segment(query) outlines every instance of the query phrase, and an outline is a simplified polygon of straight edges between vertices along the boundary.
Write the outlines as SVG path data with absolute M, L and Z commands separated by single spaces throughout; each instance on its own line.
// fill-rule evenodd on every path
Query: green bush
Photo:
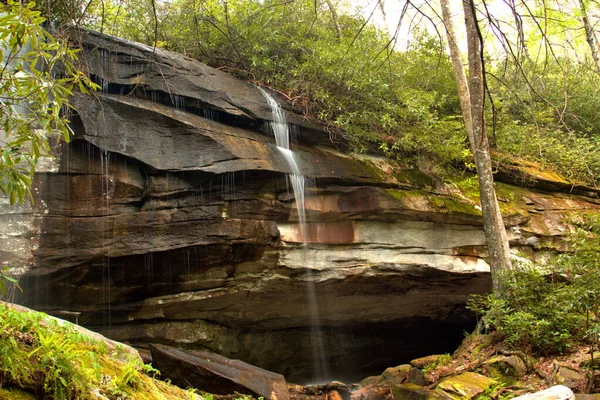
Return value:
M 20 312 L 0 304 L 0 388 L 7 387 L 19 388 L 44 398 L 60 400 L 67 399 L 85 399 L 93 397 L 91 393 L 94 389 L 109 399 L 122 399 L 135 398 L 136 389 L 149 391 L 148 387 L 142 388 L 144 384 L 144 372 L 155 374 L 159 372 L 150 366 L 144 366 L 138 359 L 130 359 L 126 362 L 117 361 L 127 355 L 118 349 L 108 350 L 104 343 L 94 341 L 76 331 L 72 324 L 59 322 L 41 313 L 31 312 Z
M 503 293 L 471 297 L 469 307 L 481 314 L 490 327 L 505 335 L 505 342 L 512 346 L 539 354 L 561 353 L 569 350 L 573 345 L 584 343 L 597 346 L 600 321 L 600 216 L 593 216 L 578 224 L 579 228 L 571 240 L 573 252 L 560 255 L 547 265 L 519 264 L 511 271 L 504 272 L 501 277 Z
M 87 392 L 92 383 L 100 379 L 100 371 L 96 352 L 92 351 L 92 345 L 88 339 L 66 327 L 59 326 L 55 320 L 48 319 L 41 323 L 42 319 L 41 314 L 16 312 L 3 305 L 0 309 L 0 385 L 14 385 L 54 399 L 65 399 L 76 398 Z

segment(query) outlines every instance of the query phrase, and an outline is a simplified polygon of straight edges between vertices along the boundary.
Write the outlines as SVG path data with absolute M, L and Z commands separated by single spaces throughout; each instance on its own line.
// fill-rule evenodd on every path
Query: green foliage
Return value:
M 428 364 L 423 368 L 422 367 L 422 372 L 426 373 L 434 370 L 442 366 L 448 365 L 452 359 L 451 355 L 447 353 L 445 354 L 439 355 L 434 361 Z
M 551 264 L 544 266 L 529 264 L 520 265 L 512 271 L 506 271 L 501 278 L 504 293 L 473 297 L 470 301 L 470 308 L 484 315 L 487 324 L 506 335 L 505 342 L 515 347 L 532 351 L 539 354 L 548 354 L 564 352 L 577 343 L 588 343 L 592 346 L 597 346 L 600 323 L 600 216 L 594 216 L 579 224 L 579 229 L 572 239 L 573 253 L 559 255 Z
M 146 377 L 143 373 L 160 374 L 150 365 L 144 365 L 137 359 L 130 358 L 125 363 L 117 360 L 125 355 L 118 349 L 108 350 L 104 342 L 96 342 L 78 333 L 71 324 L 58 322 L 40 313 L 28 312 L 19 312 L 0 304 L 0 387 L 15 387 L 48 399 L 83 399 L 92 398 L 92 389 L 111 399 L 133 399 L 158 398 L 153 396 L 147 397 L 142 389 L 148 390 L 153 389 L 147 382 L 150 378 Z M 185 397 L 179 393 L 172 398 L 196 398 L 191 394 Z
M 8 292 L 10 285 L 22 291 L 22 288 L 18 284 L 18 280 L 13 277 L 8 273 L 10 268 L 5 266 L 0 269 L 0 298 L 4 297 Z
M 565 59 L 556 60 L 550 59 L 538 64 L 523 59 L 519 68 L 512 62 L 505 63 L 493 73 L 496 78 L 490 80 L 497 110 L 497 131 L 496 136 L 498 149 L 507 154 L 541 162 L 547 167 L 573 179 L 597 184 L 600 176 L 600 115 L 597 111 L 600 106 L 600 76 L 588 66 Z
M 6 139 L 0 140 L 0 191 L 9 197 L 11 204 L 24 201 L 30 194 L 29 190 L 37 161 L 49 152 L 48 137 L 54 133 L 69 140 L 69 121 L 63 114 L 69 107 L 68 98 L 76 86 L 85 93 L 92 85 L 82 72 L 76 68 L 76 50 L 70 48 L 66 41 L 56 39 L 41 27 L 44 20 L 39 11 L 35 10 L 35 3 L 31 2 L 25 6 L 13 0 L 8 0 L 7 4 L 0 4 L 0 51 L 3 61 L 0 73 L 0 127 Z
M 67 326 L 59 326 L 55 320 L 42 320 L 41 314 L 32 313 L 20 313 L 3 306 L 0 309 L 0 385 L 13 385 L 55 399 L 76 398 L 89 391 L 89 387 L 100 378 L 98 359 L 99 349 L 94 349 L 88 339 L 77 333 Z

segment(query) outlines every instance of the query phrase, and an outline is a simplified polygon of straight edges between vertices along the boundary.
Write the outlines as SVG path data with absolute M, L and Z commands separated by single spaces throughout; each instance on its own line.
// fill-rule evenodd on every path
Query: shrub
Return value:
M 575 344 L 586 343 L 593 347 L 597 346 L 600 321 L 600 215 L 587 218 L 584 222 L 578 224 L 578 229 L 571 239 L 573 252 L 560 255 L 548 265 L 521 264 L 516 266 L 514 270 L 505 272 L 500 276 L 504 292 L 472 297 L 469 303 L 471 309 L 483 315 L 487 324 L 505 336 L 505 342 L 511 346 L 541 354 L 548 354 L 565 352 Z

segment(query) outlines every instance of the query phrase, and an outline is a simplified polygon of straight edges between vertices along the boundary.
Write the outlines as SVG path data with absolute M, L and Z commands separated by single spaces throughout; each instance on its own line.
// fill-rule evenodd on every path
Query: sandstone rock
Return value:
M 378 383 L 387 385 L 392 386 L 401 384 L 407 381 L 411 367 L 410 365 L 406 364 L 398 366 L 387 368 L 381 375 Z
M 80 36 L 86 59 L 88 71 L 103 87 L 103 91 L 115 91 L 119 93 L 120 88 L 126 89 L 128 94 L 132 88 L 139 89 L 134 93 L 138 96 L 146 96 L 155 100 L 169 102 L 174 106 L 184 109 L 196 108 L 212 110 L 232 115 L 244 119 L 257 119 L 268 120 L 272 118 L 270 109 L 262 95 L 256 87 L 183 55 L 91 31 L 82 31 Z M 321 130 L 318 124 L 285 109 L 287 119 L 292 123 L 316 130 Z
M 183 387 L 191 386 L 214 394 L 231 394 L 235 392 L 262 396 L 268 399 L 289 400 L 289 392 L 284 377 L 237 360 L 231 360 L 215 354 L 193 351 L 185 351 L 162 345 L 154 344 L 150 346 L 155 367 L 159 369 L 162 375 L 170 379 L 177 384 Z
M 554 383 L 565 386 L 571 389 L 575 389 L 581 387 L 585 384 L 586 376 L 578 371 L 564 366 L 560 366 L 555 376 Z
M 430 356 L 426 356 L 411 360 L 410 365 L 418 369 L 423 369 L 428 367 L 434 364 L 437 364 L 440 358 L 445 356 L 443 355 L 428 355 Z
M 580 366 L 585 367 L 590 367 L 590 365 L 593 369 L 597 369 L 600 368 L 600 351 L 594 351 L 591 357 L 587 356 L 585 360 L 581 362 Z
M 527 371 L 527 366 L 523 360 L 519 356 L 515 355 L 508 356 L 500 356 L 494 357 L 485 362 L 485 369 L 491 373 L 496 373 L 501 375 L 510 377 L 518 379 L 526 375 Z
M 393 388 L 392 393 L 394 400 L 440 400 L 449 399 L 449 397 L 443 393 L 425 388 L 421 386 L 414 384 L 397 385 Z
M 354 391 L 351 396 L 351 400 L 383 400 L 388 399 L 391 393 L 391 388 L 387 386 L 373 385 L 368 386 Z
M 476 397 L 484 392 L 496 382 L 494 380 L 473 372 L 464 372 L 459 375 L 448 377 L 441 380 L 436 387 L 436 391 L 443 391 L 452 398 L 459 399 L 471 399 Z
M 410 383 L 415 384 L 420 386 L 424 386 L 428 384 L 428 382 L 426 378 L 424 373 L 419 369 L 413 367 L 409 370 L 408 381 Z
M 532 187 L 544 191 L 566 191 L 594 198 L 598 197 L 598 189 L 596 188 L 575 184 L 567 180 L 556 173 L 549 171 L 542 170 L 541 166 L 535 163 L 522 160 L 509 160 L 511 161 L 499 163 L 499 167 L 496 172 L 495 177 L 498 181 L 510 183 L 515 185 Z
M 362 387 L 366 387 L 374 384 L 378 382 L 380 378 L 380 376 L 370 376 L 366 378 L 365 378 L 359 382 L 359 385 Z
M 326 400 L 342 400 L 342 396 L 337 391 L 333 390 L 333 391 L 328 392 L 325 397 Z
M 379 377 L 370 377 L 361 381 L 361 389 L 354 392 L 352 398 L 361 399 L 383 399 L 388 397 L 392 391 L 396 391 L 396 387 L 401 387 L 405 389 L 399 391 L 404 397 L 399 398 L 412 398 L 422 393 L 426 393 L 431 394 L 431 391 L 421 388 L 422 390 L 415 388 L 417 382 L 421 382 L 425 384 L 424 376 L 422 372 L 408 364 L 387 368 Z

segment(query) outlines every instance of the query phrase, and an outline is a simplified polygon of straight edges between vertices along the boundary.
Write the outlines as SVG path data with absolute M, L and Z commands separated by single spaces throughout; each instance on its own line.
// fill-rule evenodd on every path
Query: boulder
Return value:
M 554 383 L 565 386 L 573 390 L 585 387 L 586 375 L 574 369 L 563 366 L 560 366 L 556 374 L 554 379 Z
M 527 374 L 527 366 L 521 357 L 514 355 L 508 356 L 500 356 L 494 357 L 486 361 L 485 365 L 484 365 L 489 374 L 497 374 L 514 378 L 519 379 Z
M 418 369 L 424 369 L 433 366 L 437 365 L 439 361 L 442 357 L 446 357 L 443 355 L 430 355 L 418 358 L 417 358 L 410 361 L 410 365 Z
M 390 393 L 393 391 L 399 395 L 404 396 L 398 398 L 418 398 L 422 394 L 430 395 L 433 392 L 419 386 L 419 384 L 425 385 L 425 379 L 422 372 L 408 364 L 404 364 L 399 366 L 387 368 L 380 376 L 367 378 L 360 382 L 361 388 L 353 393 L 352 398 L 357 399 L 374 400 L 388 398 Z
M 394 400 L 447 400 L 451 398 L 443 393 L 425 388 L 421 386 L 413 384 L 396 385 L 392 391 L 392 395 Z
M 419 369 L 413 367 L 409 370 L 408 381 L 410 383 L 415 384 L 421 386 L 425 386 L 429 383 L 424 373 Z
M 218 355 L 204 352 L 180 350 L 172 347 L 152 343 L 150 347 L 154 364 L 161 372 L 161 376 L 171 379 L 175 383 L 182 387 L 192 387 L 215 394 L 232 394 L 236 392 L 246 394 L 262 396 L 266 399 L 281 400 L 289 400 L 290 396 L 285 379 L 282 375 L 276 374 L 237 360 L 231 360 Z
M 438 383 L 436 387 L 436 391 L 441 394 L 445 394 L 454 399 L 472 399 L 483 393 L 496 383 L 494 380 L 477 373 L 471 372 L 465 372 L 458 375 L 445 378 Z
M 410 370 L 412 369 L 410 365 L 405 364 L 399 366 L 387 368 L 381 375 L 378 384 L 383 384 L 392 386 L 396 385 L 401 384 L 407 381 L 409 376 Z

